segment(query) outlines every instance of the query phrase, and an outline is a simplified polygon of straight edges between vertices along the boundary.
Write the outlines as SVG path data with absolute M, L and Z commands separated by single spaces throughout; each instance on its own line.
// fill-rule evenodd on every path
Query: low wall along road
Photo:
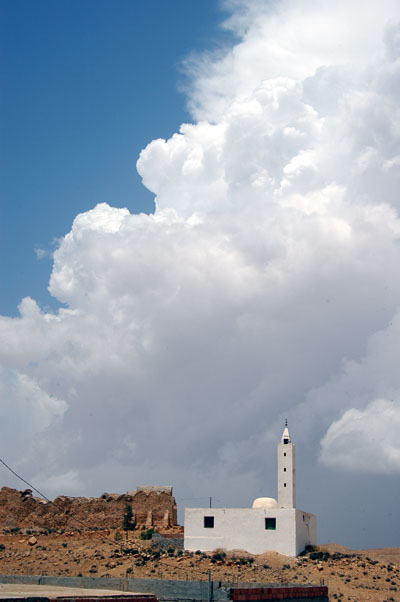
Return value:
M 296 585 L 252 584 L 241 583 L 233 586 L 222 582 L 204 581 L 189 581 L 150 579 L 128 579 L 89 577 L 63 577 L 19 575 L 0 575 L 0 584 L 19 584 L 68 587 L 91 589 L 112 590 L 122 592 L 129 592 L 151 594 L 161 602 L 254 602 L 266 600 L 289 600 L 293 602 L 307 602 L 311 599 L 315 602 L 328 602 L 328 591 L 326 586 L 305 585 L 301 586 Z M 92 596 L 85 596 L 86 599 Z

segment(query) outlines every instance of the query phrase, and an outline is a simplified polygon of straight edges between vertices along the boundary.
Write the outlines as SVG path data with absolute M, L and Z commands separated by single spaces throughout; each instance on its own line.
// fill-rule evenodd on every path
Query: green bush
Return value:
M 149 529 L 142 531 L 140 535 L 141 540 L 151 540 L 152 538 L 152 536 L 155 532 L 154 528 L 149 528 Z
M 226 553 L 224 552 L 215 552 L 212 557 L 215 561 L 224 560 L 226 557 Z
M 121 551 L 126 555 L 134 555 L 139 553 L 139 550 L 135 548 L 125 548 Z

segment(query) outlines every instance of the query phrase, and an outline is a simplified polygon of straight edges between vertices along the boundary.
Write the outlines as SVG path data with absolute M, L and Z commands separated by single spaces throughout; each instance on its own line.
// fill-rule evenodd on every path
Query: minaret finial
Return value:
M 286 417 L 285 420 L 285 427 L 288 427 L 288 421 Z

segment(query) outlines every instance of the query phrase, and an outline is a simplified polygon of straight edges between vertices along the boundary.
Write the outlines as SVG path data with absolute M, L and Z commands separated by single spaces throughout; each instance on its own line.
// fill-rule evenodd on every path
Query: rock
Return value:
M 36 537 L 33 536 L 29 538 L 28 543 L 31 546 L 33 546 L 37 544 L 37 540 Z
M 126 494 L 104 494 L 99 498 L 57 496 L 55 505 L 39 498 L 33 497 L 28 490 L 21 492 L 4 486 L 0 492 L 0 529 L 6 529 L 10 530 L 18 528 L 39 529 L 56 529 L 58 532 L 63 529 L 77 529 L 74 519 L 78 519 L 87 525 L 88 529 L 110 529 L 122 524 L 122 520 L 127 503 L 132 504 L 132 510 L 138 525 L 147 525 L 147 527 L 165 528 L 170 525 L 177 526 L 177 511 L 175 499 L 172 494 L 172 487 L 140 487 Z M 73 536 L 70 531 L 67 536 Z
M 152 510 L 148 510 L 146 520 L 146 524 L 145 522 L 146 528 L 151 528 L 153 525 L 153 514 Z
M 17 527 L 17 522 L 10 516 L 5 516 L 5 517 L 2 524 L 3 529 L 9 529 L 7 530 L 16 529 Z

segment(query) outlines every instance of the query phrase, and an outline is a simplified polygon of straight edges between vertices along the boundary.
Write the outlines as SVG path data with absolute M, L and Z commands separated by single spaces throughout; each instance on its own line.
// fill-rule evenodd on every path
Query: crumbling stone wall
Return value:
M 105 493 L 98 498 L 75 497 L 59 496 L 51 503 L 33 496 L 31 490 L 20 491 L 6 487 L 0 489 L 0 528 L 9 530 L 14 528 L 53 529 L 67 528 L 73 530 L 79 529 L 84 530 L 86 524 L 88 529 L 99 528 L 114 528 L 121 527 L 124 513 L 127 503 L 131 504 L 137 528 L 152 527 L 166 529 L 177 525 L 177 508 L 175 499 L 172 494 L 172 487 L 143 486 L 125 494 Z

